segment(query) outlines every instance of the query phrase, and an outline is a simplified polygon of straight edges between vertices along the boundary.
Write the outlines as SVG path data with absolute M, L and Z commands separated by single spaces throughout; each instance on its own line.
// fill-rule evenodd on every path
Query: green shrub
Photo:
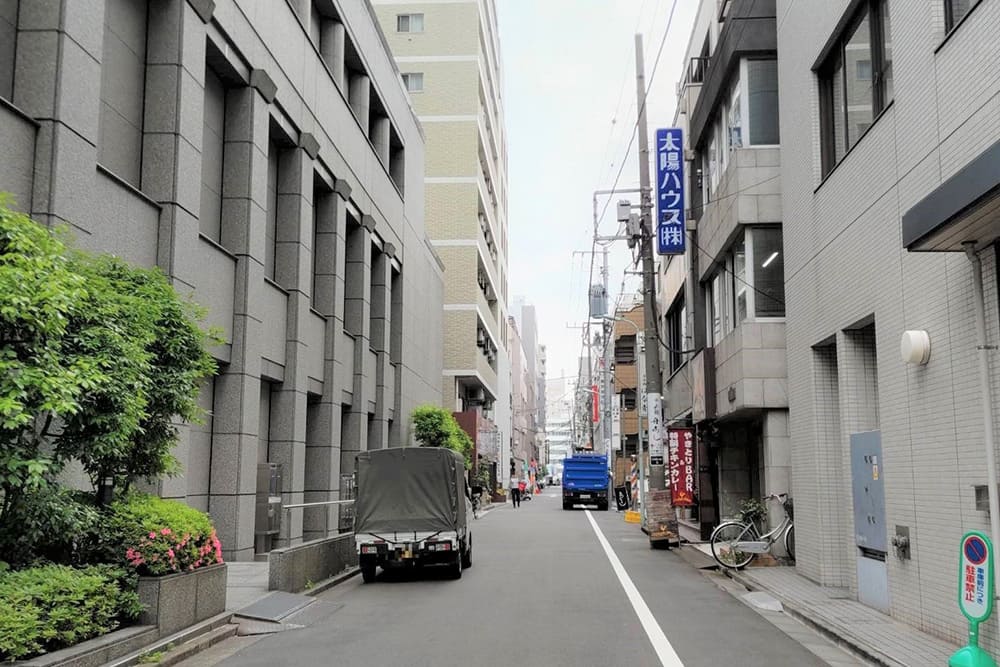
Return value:
M 116 629 L 123 621 L 136 618 L 141 610 L 133 576 L 121 568 L 99 566 L 77 569 L 62 565 L 47 565 L 27 569 L 0 573 L 0 660 L 12 661 L 69 646 Z
M 110 538 L 105 547 L 107 559 L 113 562 L 125 562 L 140 574 L 155 576 L 191 570 L 223 562 L 220 542 L 208 516 L 202 512 L 176 501 L 166 500 L 151 495 L 135 493 L 112 505 L 111 516 L 106 532 Z
M 423 405 L 415 408 L 411 414 L 411 420 L 413 420 L 415 437 L 421 446 L 432 447 L 445 447 L 453 450 L 465 456 L 465 464 L 467 469 L 471 467 L 471 457 L 473 446 L 473 442 L 471 438 L 461 427 L 450 411 L 437 406 L 431 405 Z
M 0 524 L 0 560 L 4 560 L 15 567 L 22 567 L 38 560 L 66 564 L 77 565 L 88 561 L 85 552 L 96 533 L 100 531 L 101 513 L 95 505 L 93 495 L 52 485 L 25 492 L 20 502 L 12 506 L 8 520 Z

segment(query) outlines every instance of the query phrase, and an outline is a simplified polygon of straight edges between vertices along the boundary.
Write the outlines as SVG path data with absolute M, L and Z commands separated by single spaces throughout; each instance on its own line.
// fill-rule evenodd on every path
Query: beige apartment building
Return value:
M 405 1 L 373 0 L 375 10 L 426 138 L 425 213 L 428 234 L 445 267 L 443 405 L 455 411 L 477 410 L 497 423 L 506 442 L 510 436 L 510 374 L 507 308 L 508 293 L 507 162 L 501 91 L 502 84 L 495 0 L 447 0 Z

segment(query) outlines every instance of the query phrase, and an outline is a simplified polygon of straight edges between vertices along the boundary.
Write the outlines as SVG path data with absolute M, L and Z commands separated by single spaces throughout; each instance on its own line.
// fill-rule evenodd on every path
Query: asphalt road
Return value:
M 793 666 L 853 664 L 844 653 L 844 662 L 823 660 L 671 551 L 650 549 L 645 535 L 615 512 L 563 511 L 557 496 L 537 496 L 516 510 L 505 505 L 473 523 L 473 565 L 460 580 L 449 580 L 432 569 L 406 576 L 381 574 L 375 583 L 364 585 L 358 576 L 320 595 L 318 601 L 284 622 L 305 626 L 271 635 L 231 639 L 183 665 L 295 665 L 520 666 L 525 665 L 732 666 Z

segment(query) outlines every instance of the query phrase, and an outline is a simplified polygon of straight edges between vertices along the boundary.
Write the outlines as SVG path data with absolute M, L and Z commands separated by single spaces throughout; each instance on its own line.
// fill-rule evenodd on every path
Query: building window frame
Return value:
M 758 315 L 758 303 L 762 290 L 758 283 L 758 261 L 772 264 L 784 250 L 773 253 L 774 257 L 758 257 L 759 249 L 757 245 L 764 230 L 781 232 L 781 225 L 755 225 L 744 227 L 743 232 L 716 261 L 716 269 L 705 284 L 706 304 L 706 337 L 709 346 L 715 346 L 745 322 L 785 322 L 785 315 Z M 781 297 L 774 299 L 784 305 L 784 294 L 782 289 Z
M 885 110 L 891 105 L 894 98 L 891 84 L 893 80 L 891 50 L 887 51 L 886 46 L 892 44 L 891 34 L 886 34 L 885 26 L 889 8 L 887 0 L 863 0 L 834 39 L 832 47 L 815 70 L 819 87 L 821 150 L 821 166 L 824 179 L 840 163 L 863 138 Z M 871 63 L 871 121 L 852 141 L 850 119 L 850 92 L 848 84 L 848 76 L 851 65 L 847 57 L 847 47 L 856 35 L 859 28 L 866 20 L 868 24 L 868 59 Z M 835 117 L 843 113 L 841 131 L 844 135 L 839 138 Z M 838 139 L 843 142 L 842 153 L 838 155 Z
M 418 34 L 424 32 L 424 13 L 407 13 L 396 15 L 397 23 L 397 33 L 405 33 Z
M 683 292 L 676 297 L 668 310 L 665 320 L 665 330 L 668 347 L 668 368 L 671 375 L 679 370 L 686 362 L 686 356 L 683 351 L 687 349 L 687 329 L 686 322 L 687 314 Z
M 403 86 L 409 94 L 424 92 L 424 72 L 405 72 L 400 75 L 403 82 Z
M 968 16 L 981 4 L 981 0 L 974 0 L 970 2 L 968 8 L 960 16 L 956 16 L 955 9 L 956 0 L 943 0 L 945 28 L 945 34 L 948 36 L 963 23 Z

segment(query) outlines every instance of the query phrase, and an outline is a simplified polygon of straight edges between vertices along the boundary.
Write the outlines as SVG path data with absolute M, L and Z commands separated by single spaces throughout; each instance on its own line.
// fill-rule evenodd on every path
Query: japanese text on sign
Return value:
M 695 495 L 693 433 L 692 429 L 684 428 L 669 428 L 667 442 L 669 466 L 669 477 L 672 505 L 677 506 L 686 506 L 693 505 L 695 501 Z
M 992 583 L 992 547 L 985 535 L 976 531 L 971 531 L 963 537 L 961 544 L 959 602 L 962 611 L 969 621 L 976 623 L 983 621 L 991 615 L 993 598 Z
M 657 254 L 683 254 L 685 250 L 684 170 L 683 161 L 683 137 L 681 128 L 661 128 L 656 131 L 657 214 Z
M 651 392 L 646 395 L 647 400 L 648 442 L 650 461 L 650 465 L 662 465 L 664 453 L 663 448 L 662 415 L 662 399 L 659 393 Z

